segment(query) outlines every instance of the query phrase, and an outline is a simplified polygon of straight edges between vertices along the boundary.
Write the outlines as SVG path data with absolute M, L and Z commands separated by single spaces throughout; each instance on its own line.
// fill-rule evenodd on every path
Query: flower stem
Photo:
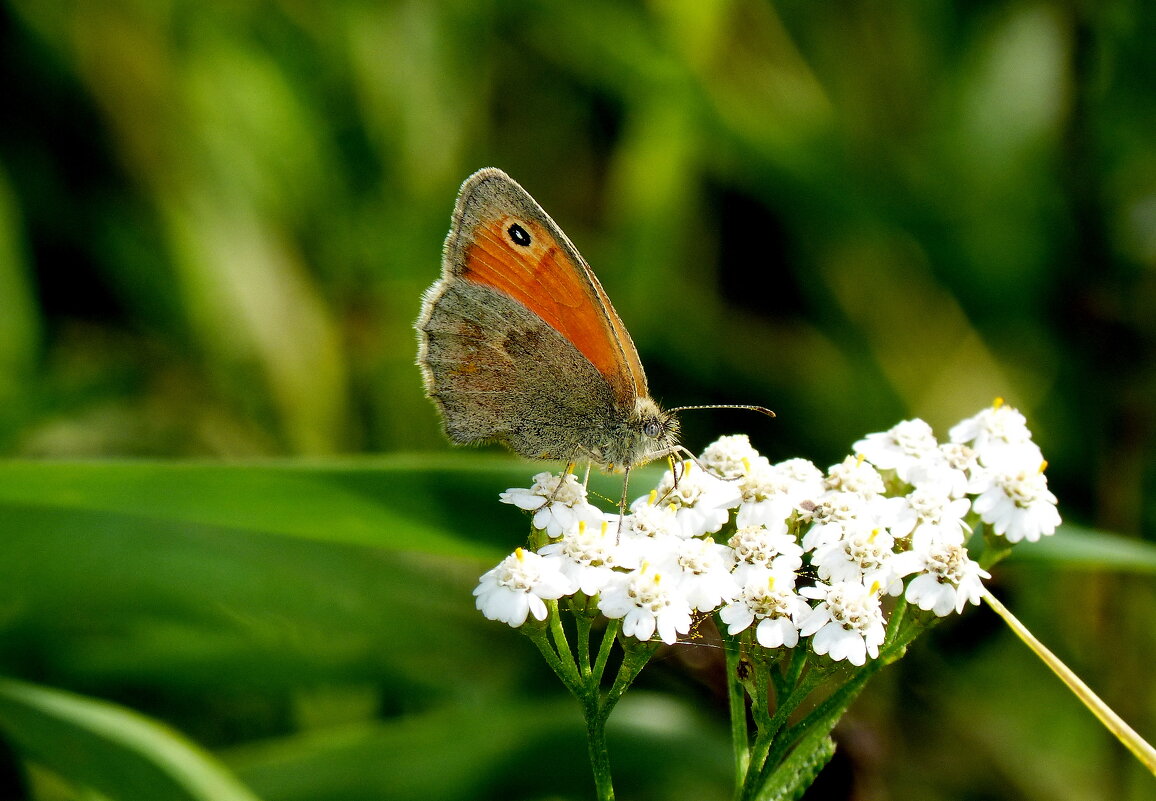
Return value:
M 574 615 L 576 626 L 576 646 L 578 654 L 577 664 L 582 677 L 588 680 L 591 675 L 590 644 L 591 618 L 582 611 L 575 611 Z
M 584 704 L 584 715 L 586 720 L 588 749 L 598 801 L 613 801 L 615 796 L 612 781 L 608 751 L 605 738 L 605 725 L 609 710 L 606 706 L 600 704 L 597 689 L 592 693 L 586 696 Z
M 1037 639 L 1009 610 L 988 591 L 984 590 L 983 597 L 986 603 L 1002 618 L 1013 631 L 1062 681 L 1108 730 L 1152 773 L 1156 775 L 1156 750 L 1110 708 L 1069 668 Z
M 725 633 L 726 629 L 720 626 L 723 640 L 726 663 L 728 703 L 730 717 L 732 746 L 734 761 L 736 795 L 742 785 L 749 765 L 749 741 L 746 708 L 746 695 L 743 683 L 739 676 L 742 655 L 738 638 Z
M 1012 552 L 1013 544 L 1008 542 L 1004 537 L 996 535 L 987 524 L 980 524 L 982 535 L 983 548 L 977 560 L 983 569 L 988 570 L 1008 556 Z
M 612 619 L 607 622 L 599 652 L 594 666 L 592 670 L 592 678 L 595 684 L 599 683 L 604 672 L 611 650 L 621 626 L 621 619 Z
M 661 644 L 661 642 L 638 642 L 628 638 L 624 642 L 624 656 L 617 675 L 613 684 L 608 692 L 603 705 L 603 714 L 607 716 Z
M 587 729 L 588 750 L 598 801 L 611 801 L 615 798 L 605 733 L 606 722 L 613 708 L 656 650 L 659 643 L 624 644 L 625 653 L 613 685 L 604 697 L 600 690 L 601 680 L 611 649 L 621 625 L 620 620 L 610 620 L 607 625 L 594 667 L 583 666 L 583 679 L 572 692 L 581 702 Z M 579 636 L 589 636 L 588 624 L 584 634 L 580 627 Z M 588 666 L 589 656 L 588 650 L 583 662 Z
M 556 601 L 547 601 L 549 612 L 549 629 L 555 644 L 557 654 L 571 684 L 581 685 L 580 673 L 563 626 L 558 606 Z
M 754 694 L 752 698 L 752 716 L 760 733 L 766 730 L 770 725 L 772 718 L 771 710 L 770 687 L 774 673 L 773 669 L 763 658 L 756 658 L 754 662 Z M 774 702 L 778 703 L 779 698 L 777 694 Z
M 894 641 L 904 621 L 907 610 L 907 602 L 904 595 L 900 595 L 896 602 L 896 604 L 889 617 L 884 642 L 889 643 Z
M 773 716 L 765 727 L 761 727 L 752 750 L 751 765 L 744 783 L 742 800 L 757 798 L 769 778 L 777 768 L 803 729 L 802 723 L 788 729 L 784 728 L 790 716 L 806 699 L 814 689 L 828 677 L 829 673 L 813 668 L 805 674 L 801 671 L 806 661 L 805 654 L 803 659 L 798 661 L 793 660 L 788 672 L 794 686 L 790 693 L 777 699 L 777 705 Z M 813 712 L 808 715 L 808 719 L 814 716 Z

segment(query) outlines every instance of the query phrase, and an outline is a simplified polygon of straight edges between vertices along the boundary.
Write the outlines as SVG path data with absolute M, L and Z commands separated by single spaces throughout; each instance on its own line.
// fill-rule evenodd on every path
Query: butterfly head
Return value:
M 607 437 L 599 455 L 599 461 L 605 466 L 616 468 L 630 468 L 646 463 L 673 453 L 678 447 L 679 421 L 674 413 L 662 410 L 654 400 L 646 396 L 636 398 L 633 409 L 619 420 Z

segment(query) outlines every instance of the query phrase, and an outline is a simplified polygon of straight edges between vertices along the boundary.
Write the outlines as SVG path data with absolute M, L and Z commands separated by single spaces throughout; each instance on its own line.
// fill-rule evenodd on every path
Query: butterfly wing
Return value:
M 485 169 L 474 174 L 462 185 L 444 252 L 442 278 L 427 291 L 416 327 L 419 333 L 419 358 L 427 393 L 439 405 L 448 437 L 461 444 L 497 439 L 527 457 L 590 461 L 606 467 L 632 466 L 668 452 L 675 442 L 676 422 L 661 413 L 647 394 L 646 380 L 632 340 L 591 270 L 565 235 L 525 190 L 498 169 Z
M 609 384 L 589 361 L 560 334 L 518 302 L 492 288 L 459 280 L 436 285 L 436 297 L 418 325 L 423 337 L 420 358 L 428 394 L 440 408 L 447 436 L 458 445 L 499 440 L 518 453 L 529 458 L 598 461 L 599 443 L 607 441 L 606 428 L 622 417 Z
M 464 182 L 455 210 L 454 225 L 447 240 L 443 262 L 443 273 L 494 289 L 525 306 L 570 343 L 604 376 L 622 407 L 631 408 L 636 398 L 647 395 L 646 379 L 633 342 L 593 272 L 564 233 L 524 189 L 500 170 L 489 168 L 478 171 Z

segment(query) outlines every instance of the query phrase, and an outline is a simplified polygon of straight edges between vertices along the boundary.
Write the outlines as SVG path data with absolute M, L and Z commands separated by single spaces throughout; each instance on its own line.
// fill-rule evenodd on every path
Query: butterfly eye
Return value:
M 516 244 L 523 247 L 528 246 L 531 242 L 531 238 L 529 234 L 521 225 L 514 223 L 508 227 L 507 232 L 511 240 Z
M 645 436 L 652 438 L 656 438 L 662 433 L 662 427 L 657 421 L 649 421 L 644 424 L 642 430 Z

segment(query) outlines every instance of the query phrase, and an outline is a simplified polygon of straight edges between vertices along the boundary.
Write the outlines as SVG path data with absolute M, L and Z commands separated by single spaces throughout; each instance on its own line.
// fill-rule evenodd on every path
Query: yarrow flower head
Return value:
M 949 432 L 950 442 L 968 444 L 975 453 L 979 463 L 986 467 L 992 467 L 1010 460 L 1039 462 L 1043 459 L 1033 441 L 1024 416 L 1017 410 L 1005 404 L 1003 399 L 997 399 L 993 405 L 954 426 Z
M 826 487 L 830 490 L 846 492 L 866 497 L 882 494 L 886 490 L 883 481 L 877 470 L 862 457 L 848 456 L 844 461 L 829 468 L 825 483 Z
M 576 526 L 563 534 L 561 540 L 544 545 L 539 552 L 542 556 L 556 557 L 560 565 L 560 570 L 579 591 L 590 596 L 595 595 L 613 579 L 616 568 L 628 568 L 636 566 L 637 561 L 629 550 L 620 547 L 618 536 L 606 520 L 597 526 L 588 526 L 585 520 L 580 520 Z
M 1056 507 L 1057 499 L 1048 489 L 1044 470 L 1047 464 L 1042 461 L 1035 470 L 1023 469 L 1013 472 L 1002 471 L 997 469 L 990 472 L 991 485 L 974 500 L 973 509 L 984 522 L 990 524 L 994 532 L 1005 537 L 1008 542 L 1015 543 L 1021 540 L 1036 541 L 1043 535 L 1052 535 L 1061 521 Z
M 652 490 L 649 495 L 638 499 L 631 505 L 631 512 L 622 519 L 622 530 L 627 533 L 639 537 L 658 538 L 664 536 L 676 536 L 681 530 L 676 514 L 678 507 L 671 503 L 659 503 L 658 490 Z
M 748 572 L 747 579 L 736 600 L 719 609 L 719 616 L 730 635 L 737 635 L 757 622 L 755 633 L 758 643 L 766 648 L 795 647 L 799 639 L 799 631 L 803 618 L 812 611 L 806 599 L 795 591 L 796 574 L 764 570 Z
M 951 498 L 961 498 L 968 493 L 971 477 L 979 468 L 976 452 L 964 443 L 944 443 L 938 446 L 938 456 L 931 454 L 908 471 L 908 481 L 916 487 L 934 487 Z
M 966 550 L 974 528 L 1012 543 L 1052 534 L 1060 523 L 1055 496 L 1048 490 L 1041 456 L 1020 413 L 999 402 L 950 429 L 950 442 L 938 443 L 928 423 L 914 418 L 858 440 L 852 454 L 823 472 L 803 458 L 771 463 L 743 435 L 724 437 L 709 446 L 699 459 L 674 464 L 651 491 L 617 514 L 607 514 L 591 503 L 581 482 L 572 473 L 535 475 L 532 487 L 504 491 L 500 500 L 532 513 L 532 549 L 520 548 L 483 576 L 475 592 L 478 608 L 488 617 L 517 627 L 568 606 L 549 602 L 571 597 L 574 614 L 606 616 L 608 633 L 634 643 L 656 639 L 669 644 L 690 633 L 697 622 L 716 614 L 718 625 L 747 648 L 807 648 L 817 656 L 858 666 L 878 657 L 885 644 L 888 615 L 902 607 L 892 598 L 902 595 L 911 606 L 943 616 L 979 602 L 987 574 Z
M 518 548 L 515 552 L 481 577 L 480 584 L 474 591 L 476 606 L 488 619 L 504 622 L 514 627 L 520 627 L 531 613 L 538 620 L 545 620 L 548 613 L 544 600 L 554 600 L 573 593 L 576 585 L 561 572 L 561 562 Z
M 676 472 L 668 471 L 657 487 L 659 503 L 666 503 L 674 507 L 678 534 L 685 537 L 695 537 L 716 532 L 727 522 L 731 510 L 738 506 L 742 499 L 741 492 L 732 482 L 723 480 L 702 470 L 693 461 L 687 460 L 679 464 Z
M 742 575 L 750 570 L 788 572 L 793 573 L 802 567 L 803 549 L 792 535 L 788 533 L 785 522 L 780 522 L 776 528 L 772 529 L 765 525 L 740 527 L 728 541 L 740 581 L 745 580 Z
M 906 600 L 941 617 L 953 611 L 960 613 L 967 603 L 979 604 L 983 589 L 981 579 L 990 578 L 990 574 L 969 557 L 965 548 L 958 544 L 933 541 L 924 542 L 924 546 L 895 556 L 895 566 L 902 574 L 919 573 L 908 585 L 905 594 Z
M 841 539 L 818 548 L 811 557 L 819 578 L 831 582 L 853 582 L 868 586 L 876 585 L 885 593 L 895 595 L 902 591 L 902 583 L 893 566 L 895 540 L 885 529 L 856 525 L 846 531 Z
M 699 459 L 700 465 L 716 476 L 725 479 L 735 479 L 748 475 L 758 463 L 769 463 L 750 443 L 748 435 L 730 435 L 721 437 L 705 449 Z
M 603 512 L 588 502 L 585 488 L 572 473 L 568 472 L 556 476 L 548 472 L 543 472 L 534 476 L 534 483 L 529 489 L 512 488 L 499 495 L 500 502 L 511 504 L 528 511 L 534 511 L 533 522 L 534 528 L 546 531 L 549 538 L 557 538 L 565 531 L 577 525 L 580 520 L 591 524 L 600 523 L 604 518 Z
M 972 509 L 998 535 L 1013 543 L 1025 540 L 1035 542 L 1042 536 L 1053 534 L 1061 520 L 1056 508 L 1057 499 L 1048 489 L 1044 471 L 1047 465 L 1037 445 L 1033 442 L 1024 416 L 998 398 L 994 405 L 954 426 L 950 432 L 952 442 L 965 444 L 975 453 L 978 467 L 970 471 L 969 493 L 975 494 Z
M 898 423 L 886 432 L 873 433 L 855 443 L 854 450 L 880 470 L 894 470 L 899 479 L 909 483 L 911 470 L 925 462 L 929 455 L 938 449 L 938 444 L 930 425 L 919 418 Z
M 887 526 L 886 514 L 890 509 L 883 495 L 866 495 L 842 491 L 828 491 L 814 500 L 803 501 L 798 508 L 798 522 L 807 529 L 802 539 L 802 546 L 805 551 L 811 551 L 842 538 L 849 526 L 856 524 L 873 528 Z
M 709 536 L 705 538 L 692 538 L 679 540 L 673 549 L 669 561 L 671 566 L 668 572 L 673 573 L 688 604 L 696 611 L 710 612 L 716 609 L 720 604 L 733 598 L 738 588 L 733 572 L 734 556 L 729 547 L 717 543 Z
M 864 665 L 868 656 L 876 658 L 885 636 L 884 619 L 877 587 L 866 587 L 858 581 L 844 581 L 830 585 L 818 584 L 800 589 L 800 594 L 808 598 L 817 599 L 821 602 L 809 612 L 802 624 L 800 633 L 804 636 L 814 635 L 812 646 L 817 654 L 827 654 L 835 661 L 846 660 L 857 666 Z
M 622 619 L 622 633 L 646 642 L 656 633 L 663 642 L 670 645 L 677 641 L 678 634 L 688 634 L 692 621 L 692 608 L 677 582 L 644 562 L 638 569 L 615 577 L 615 581 L 605 589 L 599 602 L 599 608 L 609 619 Z
M 914 547 L 926 541 L 941 541 L 962 545 L 971 530 L 965 519 L 972 506 L 968 498 L 952 498 L 948 483 L 936 482 L 923 485 L 917 485 L 907 495 L 889 499 L 892 510 L 891 534 L 898 539 L 910 539 Z
M 825 490 L 823 473 L 809 461 L 802 459 L 793 459 L 773 465 L 763 457 L 750 462 L 751 468 L 737 480 L 743 497 L 736 518 L 737 525 L 741 527 L 766 524 L 772 526 L 788 517 L 796 506 L 808 498 L 820 496 Z

